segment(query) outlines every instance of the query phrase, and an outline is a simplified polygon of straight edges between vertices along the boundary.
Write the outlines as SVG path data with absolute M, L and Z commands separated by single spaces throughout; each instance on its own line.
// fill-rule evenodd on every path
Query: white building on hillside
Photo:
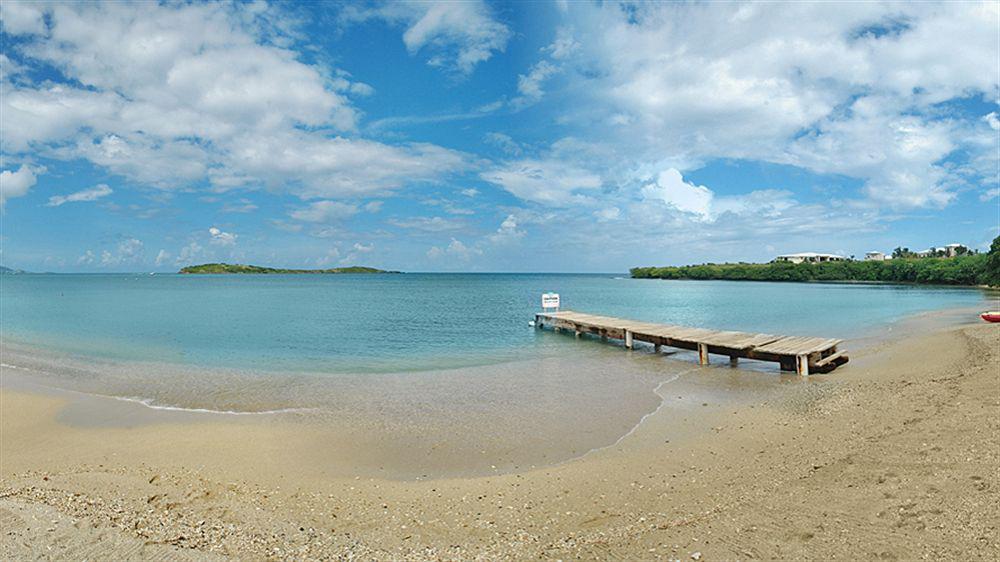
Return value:
M 933 247 L 921 252 L 917 252 L 916 255 L 920 257 L 925 257 L 937 255 L 944 257 L 955 257 L 958 253 L 959 248 L 967 247 L 962 244 L 954 243 L 939 247 Z
M 877 251 L 870 251 L 865 254 L 864 261 L 883 261 L 887 260 L 892 259 L 891 256 L 885 254 L 885 253 Z
M 809 252 L 781 255 L 777 256 L 774 261 L 778 262 L 803 263 L 821 263 L 835 261 L 846 261 L 845 257 L 840 255 Z

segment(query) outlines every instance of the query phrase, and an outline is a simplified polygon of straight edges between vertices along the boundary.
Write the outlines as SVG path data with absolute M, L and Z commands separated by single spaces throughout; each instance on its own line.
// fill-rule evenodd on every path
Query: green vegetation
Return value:
M 237 264 L 211 263 L 182 268 L 178 273 L 185 274 L 377 274 L 400 273 L 396 271 L 386 271 L 368 267 L 358 266 L 343 267 L 339 268 L 306 270 L 307 269 L 291 269 L 273 268 L 251 265 Z
M 750 280 L 757 281 L 789 281 L 796 282 L 819 281 L 877 282 L 964 285 L 981 285 L 1000 286 L 1000 236 L 993 241 L 990 253 L 961 255 L 950 258 L 902 258 L 883 261 L 851 261 L 797 264 L 778 262 L 763 264 L 742 263 L 693 265 L 676 267 L 651 267 L 633 268 L 630 272 L 633 278 Z

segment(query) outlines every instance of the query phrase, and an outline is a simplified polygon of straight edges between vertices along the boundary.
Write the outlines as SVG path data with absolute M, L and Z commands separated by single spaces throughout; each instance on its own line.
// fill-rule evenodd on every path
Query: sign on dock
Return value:
M 542 307 L 543 311 L 547 311 L 551 309 L 558 311 L 560 304 L 560 297 L 558 293 L 548 292 L 550 293 L 543 293 L 542 298 Z

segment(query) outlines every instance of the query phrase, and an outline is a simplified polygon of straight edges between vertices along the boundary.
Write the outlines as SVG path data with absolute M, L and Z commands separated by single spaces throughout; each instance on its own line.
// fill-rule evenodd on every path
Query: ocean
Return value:
M 845 366 L 829 375 L 804 378 L 779 372 L 775 364 L 744 361 L 735 370 L 722 360 L 702 368 L 692 352 L 654 354 L 649 347 L 630 352 L 589 337 L 579 339 L 530 326 L 544 292 L 559 292 L 564 309 L 690 326 L 844 338 L 854 365 L 860 343 L 890 333 L 897 320 L 938 309 L 969 309 L 958 316 L 974 320 L 974 308 L 986 308 L 987 293 L 974 289 L 911 286 L 635 280 L 616 275 L 468 274 L 196 276 L 185 275 L 112 274 L 106 275 L 5 275 L 0 278 L 0 387 L 55 393 L 68 399 L 57 420 L 73 426 L 132 426 L 221 418 L 230 423 L 291 424 L 316 436 L 310 457 L 332 473 L 402 478 L 488 474 L 556 464 L 620 442 L 654 411 L 677 422 L 676 432 L 688 431 L 705 409 L 769 402 L 802 385 L 837 384 Z
M 533 357 L 556 357 L 579 349 L 564 338 L 536 331 L 529 326 L 543 292 L 560 292 L 563 308 L 647 321 L 716 329 L 847 338 L 863 336 L 908 315 L 939 309 L 984 306 L 985 292 L 976 289 L 921 286 L 700 281 L 635 280 L 612 274 L 410 274 L 388 275 L 252 275 L 45 274 L 3 276 L 0 297 L 0 327 L 6 340 L 86 357 L 279 372 L 343 373 L 383 373 L 425 371 L 496 364 Z

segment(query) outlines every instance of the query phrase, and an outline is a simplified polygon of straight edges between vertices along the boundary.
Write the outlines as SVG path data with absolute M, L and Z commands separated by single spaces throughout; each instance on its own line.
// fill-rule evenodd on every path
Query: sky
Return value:
M 162 2 L 61 3 L 4 1 L 0 7 L 0 264 L 25 270 L 63 272 L 174 271 L 185 265 L 218 261 L 307 268 L 364 265 L 409 271 L 620 272 L 635 266 L 771 260 L 776 254 L 809 251 L 856 255 L 903 246 L 916 250 L 955 242 L 985 250 L 1000 228 L 1000 3 L 848 3 L 410 2 L 374 3 Z

